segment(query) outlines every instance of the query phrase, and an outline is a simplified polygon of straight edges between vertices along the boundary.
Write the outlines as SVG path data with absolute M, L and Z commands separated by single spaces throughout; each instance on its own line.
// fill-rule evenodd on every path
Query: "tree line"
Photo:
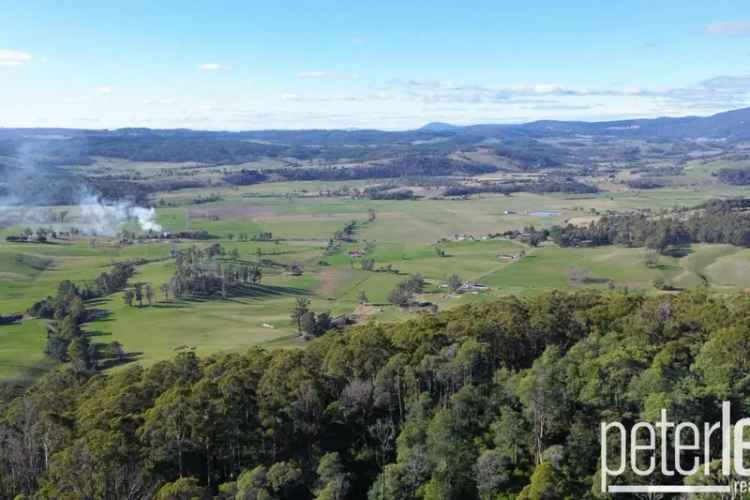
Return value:
M 555 177 L 545 177 L 545 178 L 529 182 L 484 182 L 478 185 L 454 185 L 448 186 L 444 193 L 444 196 L 452 197 L 459 196 L 468 196 L 483 193 L 498 193 L 508 195 L 519 192 L 527 192 L 540 194 L 557 192 L 566 193 L 588 194 L 600 192 L 596 186 L 588 184 L 571 179 Z
M 722 168 L 715 173 L 716 177 L 722 182 L 732 185 L 750 185 L 750 169 L 732 168 Z
M 224 298 L 240 293 L 245 286 L 258 284 L 263 276 L 258 264 L 251 265 L 239 262 L 239 254 L 235 252 L 228 255 L 225 250 L 220 244 L 216 243 L 204 249 L 193 246 L 185 250 L 176 252 L 175 259 L 176 266 L 174 275 L 161 291 L 168 297 L 171 296 L 175 298 L 192 297 L 204 297 L 218 295 Z
M 750 246 L 750 199 L 738 199 L 734 200 L 715 200 L 695 209 L 674 210 L 661 213 L 653 213 L 645 211 L 633 213 L 606 215 L 587 225 L 578 225 L 554 226 L 550 231 L 550 236 L 559 246 L 595 246 L 616 244 L 634 247 L 647 247 L 663 252 L 670 246 L 694 243 L 722 243 L 745 247 Z
M 213 498 L 424 500 L 447 499 L 599 499 L 599 422 L 620 421 L 628 428 L 640 419 L 657 420 L 662 407 L 699 425 L 720 420 L 722 400 L 743 408 L 748 397 L 746 347 L 750 341 L 750 298 L 746 295 L 718 296 L 699 291 L 649 297 L 635 293 L 581 291 L 574 293 L 552 292 L 533 298 L 508 297 L 398 323 L 360 325 L 344 332 L 331 332 L 308 343 L 306 349 L 252 350 L 200 358 L 188 351 L 147 368 L 135 366 L 106 375 L 58 369 L 15 397 L 7 396 L 0 418 L 0 495 L 58 499 Z M 682 484 L 681 476 L 656 473 L 653 478 L 623 477 L 627 484 Z M 685 484 L 714 484 L 720 478 L 697 473 L 684 479 Z M 614 443 L 610 450 L 615 464 L 620 451 Z
M 122 361 L 125 357 L 125 353 L 120 344 L 116 342 L 111 343 L 102 350 L 91 342 L 88 334 L 82 330 L 81 326 L 92 319 L 93 313 L 85 307 L 85 301 L 109 295 L 122 289 L 134 272 L 134 266 L 129 263 L 116 263 L 111 271 L 102 273 L 91 283 L 78 285 L 67 279 L 59 284 L 56 295 L 45 298 L 33 304 L 28 312 L 33 316 L 50 320 L 47 324 L 47 336 L 44 351 L 47 356 L 61 362 L 70 362 L 75 371 L 84 372 L 95 369 L 100 358 L 115 358 L 115 361 Z
M 264 170 L 263 174 L 253 171 L 245 171 L 240 178 L 235 173 L 224 177 L 225 182 L 234 183 L 247 179 L 251 180 L 256 178 L 260 175 L 271 176 L 289 181 L 310 181 L 314 180 L 333 181 L 424 176 L 425 177 L 463 175 L 474 176 L 494 172 L 498 169 L 493 166 L 479 163 L 453 160 L 444 156 L 423 154 L 413 154 L 402 156 L 386 162 L 375 163 L 352 167 L 341 167 L 337 166 L 310 168 L 296 168 L 292 167 Z
M 416 198 L 414 191 L 409 189 L 400 189 L 392 185 L 381 185 L 377 186 L 371 186 L 364 189 L 362 193 L 365 197 L 371 200 L 412 200 Z

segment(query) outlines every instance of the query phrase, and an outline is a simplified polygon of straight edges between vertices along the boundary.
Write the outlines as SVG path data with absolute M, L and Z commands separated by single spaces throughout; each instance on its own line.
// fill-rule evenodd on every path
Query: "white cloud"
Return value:
M 709 34 L 728 35 L 746 35 L 750 36 L 750 21 L 732 21 L 728 22 L 717 22 L 706 25 L 705 32 Z
M 297 79 L 313 79 L 336 80 L 346 80 L 353 79 L 354 76 L 342 73 L 335 72 L 329 71 L 308 71 L 304 72 L 297 73 Z
M 98 95 L 103 96 L 112 94 L 112 88 L 109 86 L 100 86 L 95 89 L 95 93 Z
M 579 111 L 590 110 L 601 106 L 597 104 L 546 104 L 536 104 L 528 106 L 523 107 L 523 109 L 531 110 L 544 111 Z
M 161 99 L 148 99 L 144 100 L 144 104 L 149 105 L 162 105 L 167 106 L 172 105 L 176 103 L 176 100 L 172 98 L 163 98 Z
M 448 82 L 411 80 L 404 82 L 392 82 L 397 87 L 404 88 L 409 96 L 429 102 L 515 102 L 520 98 L 540 96 L 569 97 L 632 97 L 664 98 L 679 100 L 715 100 L 719 97 L 726 98 L 750 92 L 750 78 L 743 76 L 721 76 L 701 82 L 693 86 L 670 88 L 643 88 L 634 86 L 590 88 L 582 87 L 571 87 L 555 84 L 521 84 L 498 87 Z
M 0 66 L 18 66 L 24 64 L 32 60 L 32 55 L 28 53 L 20 51 L 14 50 L 4 49 L 0 49 Z
M 204 71 L 217 71 L 227 69 L 226 66 L 223 65 L 219 63 L 206 63 L 200 65 L 199 68 L 200 69 Z
M 742 76 L 732 76 L 722 75 L 702 81 L 701 85 L 706 88 L 721 91 L 739 91 L 750 92 L 750 75 Z
M 68 97 L 64 97 L 63 102 L 70 104 L 78 104 L 83 103 L 89 101 L 90 98 L 87 96 L 72 96 Z
M 281 99 L 287 101 L 297 101 L 301 100 L 300 96 L 296 94 L 288 93 L 287 94 L 283 94 L 281 95 Z

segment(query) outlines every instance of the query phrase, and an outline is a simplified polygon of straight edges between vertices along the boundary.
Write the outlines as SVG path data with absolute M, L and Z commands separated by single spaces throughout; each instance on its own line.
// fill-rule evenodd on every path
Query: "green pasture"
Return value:
M 139 363 L 148 365 L 187 349 L 203 354 L 244 349 L 257 345 L 271 348 L 304 346 L 288 317 L 297 297 L 309 297 L 313 311 L 347 314 L 357 311 L 360 292 L 366 293 L 373 317 L 387 322 L 415 314 L 387 304 L 389 294 L 398 282 L 418 273 L 428 279 L 427 291 L 421 298 L 444 309 L 508 294 L 533 294 L 556 288 L 614 286 L 655 292 L 654 281 L 660 279 L 676 288 L 706 286 L 718 292 L 750 288 L 750 250 L 723 245 L 694 245 L 660 257 L 657 267 L 647 268 L 644 249 L 613 247 L 589 248 L 559 248 L 551 244 L 533 248 L 502 238 L 488 239 L 488 235 L 532 225 L 539 228 L 612 211 L 694 205 L 715 197 L 731 196 L 745 191 L 709 183 L 703 191 L 691 187 L 603 193 L 595 195 L 484 195 L 465 200 L 378 201 L 311 196 L 321 190 L 366 186 L 364 182 L 312 183 L 269 183 L 255 186 L 164 193 L 165 199 L 186 204 L 158 208 L 157 221 L 169 232 L 205 229 L 216 239 L 204 241 L 165 241 L 121 245 L 109 237 L 84 237 L 75 241 L 35 244 L 0 242 L 0 315 L 25 311 L 33 302 L 54 293 L 60 280 L 83 282 L 94 278 L 116 261 L 133 260 L 141 261 L 130 284 L 149 283 L 158 293 L 154 305 L 127 307 L 120 292 L 88 306 L 102 310 L 101 319 L 84 325 L 94 342 L 120 341 Z M 243 296 L 224 300 L 165 300 L 158 290 L 173 275 L 174 263 L 169 257 L 172 246 L 207 245 L 218 242 L 229 252 L 237 250 L 241 262 L 256 263 L 259 257 L 275 264 L 263 270 L 263 283 Z M 27 319 L 17 324 L 0 326 L 0 380 L 32 378 L 54 365 L 44 357 L 45 322 Z M 450 275 L 487 285 L 489 289 L 456 295 L 444 286 Z M 358 221 L 354 241 L 341 243 L 331 254 L 326 251 L 328 240 L 351 221 Z M 225 198 L 221 202 L 190 205 L 192 197 L 218 192 Z M 239 234 L 253 235 L 271 231 L 276 241 L 239 241 Z M 143 165 L 134 167 L 133 175 L 150 175 L 167 166 Z M 362 258 L 349 254 L 356 251 L 375 261 L 375 271 L 362 270 Z M 303 276 L 290 276 L 283 269 L 295 261 L 305 269 Z M 586 275 L 584 282 L 571 283 L 573 267 Z M 0 237 L 21 232 L 22 226 L 0 229 Z M 375 211 L 375 220 L 368 221 L 370 212 Z M 115 170 L 116 165 L 98 165 Z

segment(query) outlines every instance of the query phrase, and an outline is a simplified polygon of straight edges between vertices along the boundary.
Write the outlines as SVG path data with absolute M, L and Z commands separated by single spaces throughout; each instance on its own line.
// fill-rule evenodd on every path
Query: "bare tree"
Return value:
M 154 300 L 154 291 L 151 285 L 152 284 L 147 283 L 145 286 L 145 293 L 146 299 L 149 305 L 152 305 Z
M 590 271 L 586 269 L 571 267 L 568 272 L 568 276 L 569 282 L 573 285 L 581 285 L 587 283 L 590 279 Z

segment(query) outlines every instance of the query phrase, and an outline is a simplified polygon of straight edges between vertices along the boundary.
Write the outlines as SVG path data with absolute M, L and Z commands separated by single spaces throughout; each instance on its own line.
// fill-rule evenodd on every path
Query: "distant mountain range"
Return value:
M 520 124 L 483 124 L 463 126 L 440 122 L 432 122 L 416 130 L 398 131 L 383 131 L 375 129 L 355 129 L 351 130 L 333 129 L 270 130 L 230 132 L 183 129 L 163 129 L 131 128 L 111 130 L 63 129 L 59 128 L 38 129 L 0 128 L 0 140 L 22 136 L 28 139 L 60 137 L 114 137 L 136 139 L 182 139 L 249 140 L 288 145 L 375 144 L 457 137 L 461 136 L 469 138 L 495 138 L 569 136 L 582 135 L 661 139 L 750 139 L 750 108 L 742 108 L 705 117 L 694 116 L 675 118 L 668 117 L 598 122 L 543 120 Z
M 460 126 L 439 122 L 430 123 L 416 130 L 386 131 L 371 129 L 345 130 L 266 130 L 232 132 L 170 129 L 129 128 L 112 130 L 0 128 L 0 168 L 27 164 L 56 165 L 84 165 L 93 163 L 95 157 L 119 158 L 136 161 L 195 162 L 212 165 L 239 164 L 265 158 L 275 158 L 292 165 L 299 161 L 314 160 L 328 164 L 343 162 L 389 161 L 407 155 L 447 157 L 481 147 L 489 150 L 498 158 L 503 158 L 530 170 L 565 165 L 586 165 L 605 157 L 631 162 L 639 155 L 638 148 L 613 147 L 612 142 L 619 140 L 681 143 L 680 148 L 670 150 L 677 155 L 707 147 L 701 139 L 729 148 L 742 141 L 750 140 L 750 107 L 703 117 L 659 118 L 596 122 L 544 120 L 521 124 L 485 124 Z M 539 139 L 559 138 L 567 140 L 553 142 Z
M 665 117 L 650 119 L 640 119 L 598 122 L 542 120 L 523 124 L 505 125 L 485 124 L 465 126 L 458 126 L 440 122 L 430 123 L 417 130 L 431 133 L 446 133 L 489 137 L 507 135 L 552 136 L 593 135 L 603 135 L 639 138 L 688 139 L 706 138 L 715 139 L 750 139 L 750 108 L 742 108 L 705 117 L 694 116 L 677 118 Z

